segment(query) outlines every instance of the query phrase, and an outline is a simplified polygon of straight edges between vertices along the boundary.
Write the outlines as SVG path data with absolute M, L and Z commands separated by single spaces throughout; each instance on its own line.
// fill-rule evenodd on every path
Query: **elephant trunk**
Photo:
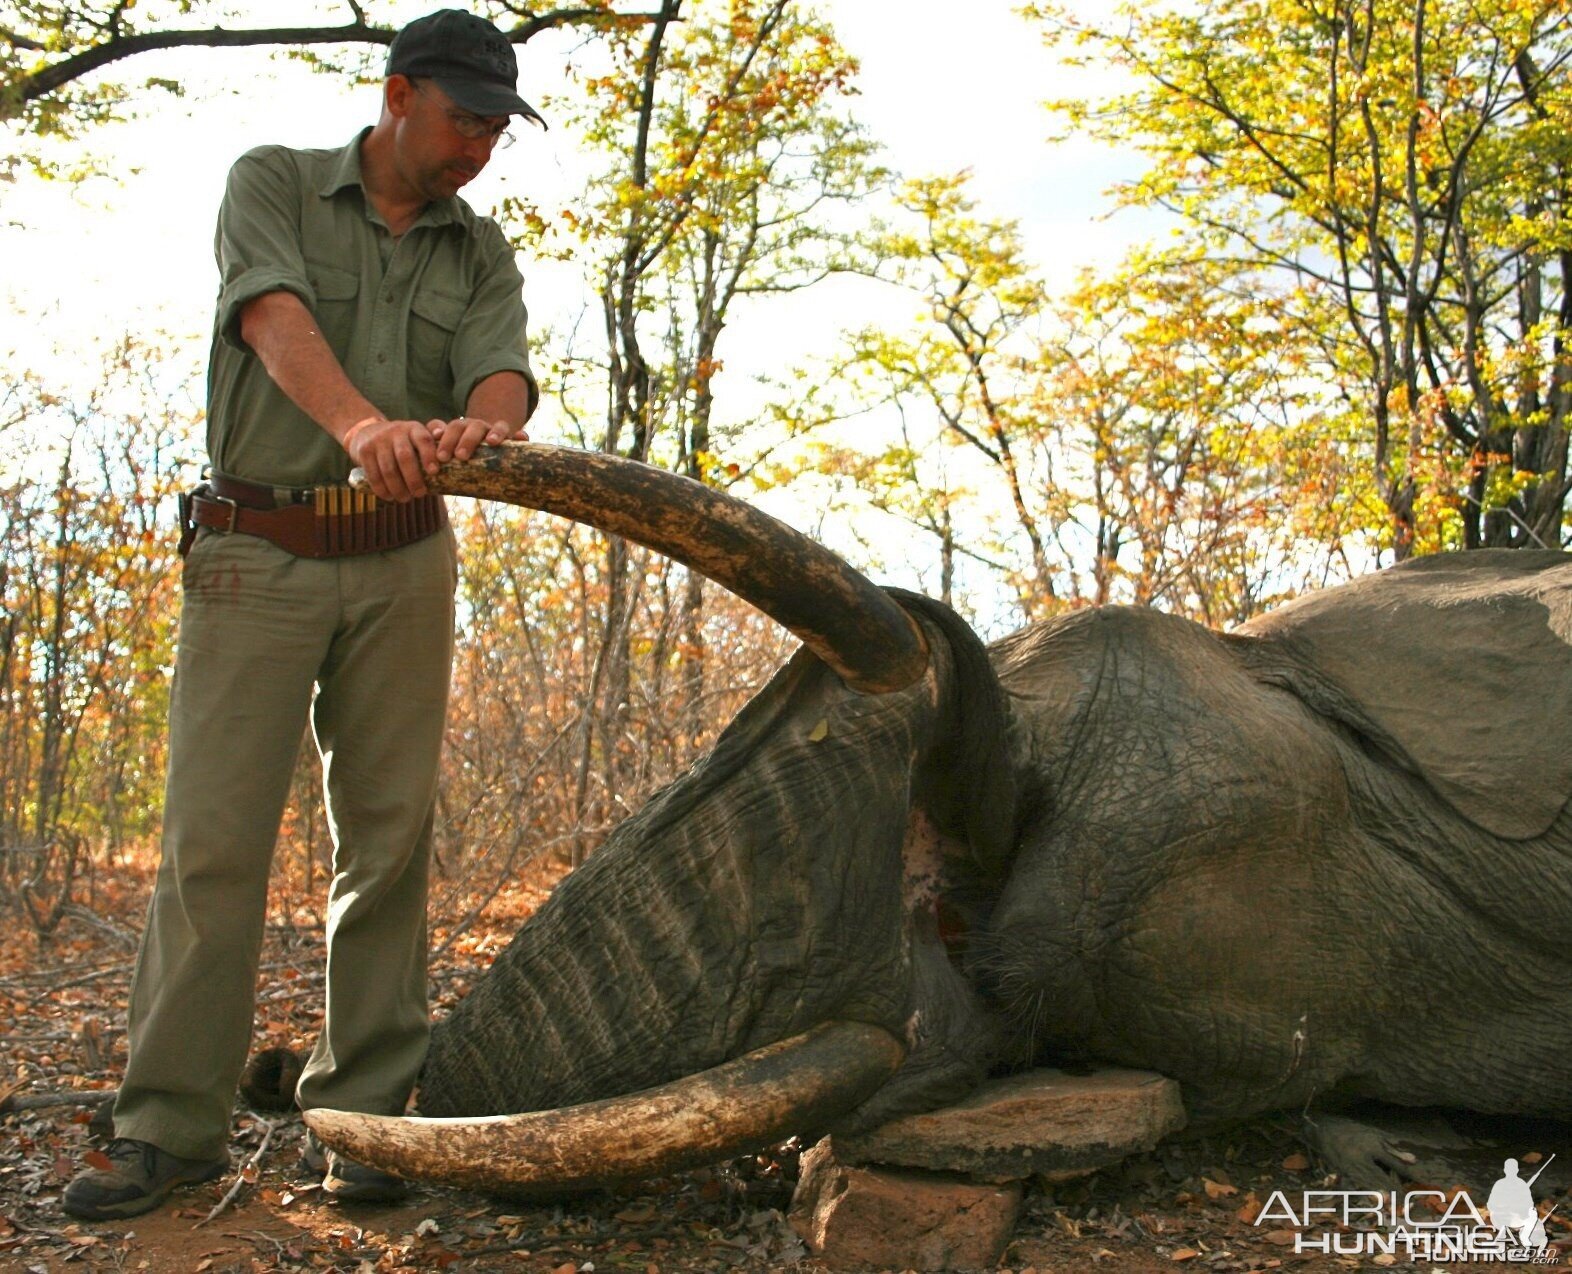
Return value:
M 465 1000 L 434 1028 L 420 1088 L 420 1110 L 434 1116 L 490 1115 L 578 1104 L 667 1083 L 835 1019 L 864 1022 L 903 1038 L 909 1011 L 907 957 L 902 944 L 901 852 L 912 794 L 911 759 L 932 722 L 929 683 L 883 697 L 854 695 L 806 652 L 787 665 L 726 730 L 710 755 L 617 828 L 598 852 L 558 887 Z

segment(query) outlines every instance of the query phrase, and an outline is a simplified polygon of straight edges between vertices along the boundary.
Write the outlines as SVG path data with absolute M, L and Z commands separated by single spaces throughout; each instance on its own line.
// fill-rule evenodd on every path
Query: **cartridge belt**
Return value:
M 342 485 L 278 489 L 215 473 L 206 482 L 180 497 L 181 555 L 187 552 L 198 528 L 205 527 L 223 533 L 240 533 L 263 538 L 297 557 L 328 558 L 395 549 L 431 535 L 446 524 L 445 506 L 440 496 L 432 494 L 401 502 L 380 501 L 368 490 Z

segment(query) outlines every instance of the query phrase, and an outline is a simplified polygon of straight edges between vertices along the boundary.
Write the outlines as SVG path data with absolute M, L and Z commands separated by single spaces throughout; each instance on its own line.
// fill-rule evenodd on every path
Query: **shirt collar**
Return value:
M 344 146 L 332 152 L 327 178 L 317 191 L 322 198 L 329 198 L 349 186 L 359 188 L 364 196 L 360 146 L 372 129 L 368 126 L 362 130 Z M 450 197 L 428 203 L 414 224 L 419 225 L 446 225 L 458 220 L 456 212 L 457 197 Z

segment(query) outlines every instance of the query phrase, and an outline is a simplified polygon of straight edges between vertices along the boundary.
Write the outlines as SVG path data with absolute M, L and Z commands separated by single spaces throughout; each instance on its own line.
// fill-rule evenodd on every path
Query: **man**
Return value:
M 87 1219 L 127 1218 L 157 1207 L 177 1185 L 214 1179 L 225 1171 L 232 1097 L 249 1046 L 270 859 L 307 713 L 321 756 L 335 859 L 327 922 L 326 1019 L 296 1091 L 298 1105 L 402 1114 L 427 1044 L 425 903 L 429 846 L 452 645 L 455 551 L 440 500 L 424 482 L 443 462 L 519 435 L 539 396 L 526 356 L 522 282 L 502 232 L 455 196 L 486 165 L 514 114 L 542 122 L 516 92 L 517 64 L 509 42 L 490 22 L 450 9 L 413 21 L 392 42 L 379 121 L 339 151 L 252 150 L 231 170 L 215 244 L 221 279 L 209 375 L 210 482 L 185 501 L 184 598 L 171 712 L 163 854 L 131 994 L 128 1068 L 115 1108 L 109 1159 L 67 1186 L 64 1210 Z M 401 1182 L 307 1145 L 329 1194 L 365 1200 L 396 1198 Z M 363 469 L 376 500 L 343 485 L 353 465 Z

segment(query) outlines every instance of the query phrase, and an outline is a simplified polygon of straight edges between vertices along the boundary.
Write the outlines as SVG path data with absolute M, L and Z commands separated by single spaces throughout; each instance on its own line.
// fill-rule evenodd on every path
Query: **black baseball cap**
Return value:
M 500 30 L 487 20 L 458 9 L 443 9 L 412 21 L 393 37 L 385 74 L 431 78 L 460 107 L 481 116 L 521 115 L 545 127 L 545 120 L 517 92 L 518 65 L 512 45 Z

